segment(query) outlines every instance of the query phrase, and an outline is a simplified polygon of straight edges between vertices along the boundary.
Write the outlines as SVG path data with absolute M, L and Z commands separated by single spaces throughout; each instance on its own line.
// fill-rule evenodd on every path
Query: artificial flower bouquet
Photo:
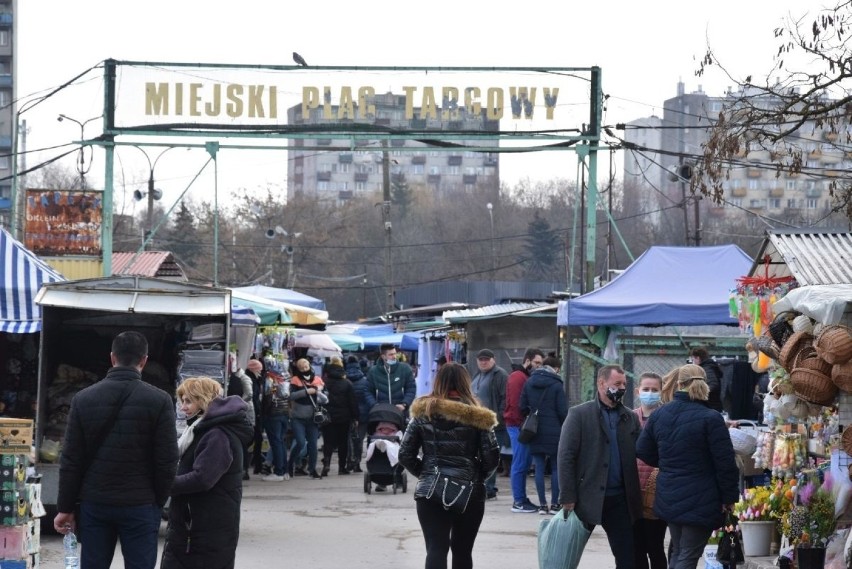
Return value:
M 796 493 L 796 480 L 792 479 L 786 482 L 780 479 L 773 479 L 769 485 L 746 489 L 742 494 L 740 500 L 734 505 L 734 513 L 739 521 L 777 521 L 782 519 L 784 515 L 791 511 Z
M 822 482 L 817 474 L 810 474 L 806 479 L 801 481 L 798 488 L 796 503 L 793 507 L 782 519 L 782 531 L 792 544 L 799 547 L 826 547 L 836 528 L 835 501 L 834 485 L 830 473 L 825 472 Z

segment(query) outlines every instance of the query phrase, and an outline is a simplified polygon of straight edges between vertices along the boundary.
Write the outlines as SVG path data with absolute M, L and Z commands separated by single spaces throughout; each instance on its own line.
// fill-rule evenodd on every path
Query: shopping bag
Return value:
M 561 510 L 554 515 L 540 522 L 538 537 L 538 553 L 539 569 L 576 569 L 591 533 L 572 510 L 566 518 Z

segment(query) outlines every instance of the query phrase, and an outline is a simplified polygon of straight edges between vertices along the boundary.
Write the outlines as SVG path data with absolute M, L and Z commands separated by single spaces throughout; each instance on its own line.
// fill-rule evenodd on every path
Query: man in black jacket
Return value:
M 154 569 L 157 556 L 157 537 L 162 510 L 174 479 L 178 457 L 174 403 L 167 393 L 141 381 L 141 372 L 147 360 L 148 342 L 141 333 L 129 331 L 120 334 L 113 340 L 110 358 L 112 366 L 103 380 L 78 392 L 72 401 L 60 462 L 60 479 L 54 528 L 61 534 L 73 529 L 82 535 L 83 547 L 81 561 L 81 569 L 109 569 L 118 537 L 127 568 Z M 75 518 L 74 507 L 80 502 L 79 519 Z

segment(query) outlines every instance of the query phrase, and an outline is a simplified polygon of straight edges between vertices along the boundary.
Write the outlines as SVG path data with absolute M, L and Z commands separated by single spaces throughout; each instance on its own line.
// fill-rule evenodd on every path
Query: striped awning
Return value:
M 41 328 L 41 308 L 35 303 L 34 298 L 43 284 L 62 281 L 65 279 L 16 240 L 4 229 L 0 227 L 0 253 L 2 260 L 0 267 L 0 280 L 2 287 L 0 294 L 0 332 L 15 333 L 29 333 L 38 332 Z

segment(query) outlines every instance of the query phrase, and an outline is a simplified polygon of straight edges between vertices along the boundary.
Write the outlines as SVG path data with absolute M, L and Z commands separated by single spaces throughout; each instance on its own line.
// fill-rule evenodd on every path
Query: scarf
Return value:
M 194 427 L 200 422 L 201 418 L 200 416 L 198 420 L 194 421 L 185 428 L 178 440 L 179 457 L 182 457 L 185 452 L 193 442 L 194 438 Z

